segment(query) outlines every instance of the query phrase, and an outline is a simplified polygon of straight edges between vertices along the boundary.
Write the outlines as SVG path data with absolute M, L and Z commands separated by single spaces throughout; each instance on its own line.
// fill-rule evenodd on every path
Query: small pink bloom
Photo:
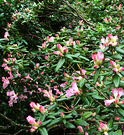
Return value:
M 39 63 L 36 63 L 36 67 L 38 70 L 39 66 Z
M 120 118 L 119 117 L 115 117 L 115 120 L 119 121 Z
M 4 37 L 6 40 L 9 35 L 9 33 L 7 32 L 5 32 Z
M 106 106 L 109 106 L 112 102 L 116 104 L 116 105 L 121 103 L 119 101 L 119 100 L 122 95 L 123 97 L 124 93 L 124 90 L 121 88 L 114 88 L 116 89 L 112 89 L 112 94 L 113 94 L 115 98 L 114 99 L 111 97 L 110 96 L 110 100 L 106 100 L 104 101 Z
M 29 115 L 26 119 L 32 126 L 35 122 L 35 118 L 34 118 Z
M 78 126 L 79 132 L 82 133 L 84 132 L 83 128 L 80 126 Z
M 62 112 L 60 113 L 61 117 L 64 117 L 64 113 Z

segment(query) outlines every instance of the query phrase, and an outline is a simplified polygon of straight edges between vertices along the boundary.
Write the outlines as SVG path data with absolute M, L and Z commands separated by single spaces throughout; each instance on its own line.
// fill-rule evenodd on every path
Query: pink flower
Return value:
M 73 42 L 73 38 L 71 37 L 68 39 L 70 40 L 64 43 L 68 46 L 75 45 L 76 44 L 74 40 Z
M 3 85 L 3 89 L 4 89 L 8 86 L 9 82 L 8 78 L 5 79 L 5 77 L 2 77 Z
M 13 91 L 8 90 L 7 95 L 7 96 L 11 96 L 15 94 L 15 92 Z
M 42 123 L 41 121 L 36 122 L 35 119 L 36 118 L 34 118 L 29 115 L 26 119 L 32 126 L 32 129 L 31 127 L 30 132 L 34 132 Z
M 36 67 L 38 70 L 39 66 L 39 63 L 36 63 Z
M 116 28 L 116 29 L 120 29 L 121 26 L 119 24 Z
M 35 122 L 35 118 L 34 118 L 29 115 L 26 119 L 32 126 Z
M 42 48 L 45 49 L 46 47 L 46 41 L 42 44 Z
M 124 90 L 121 88 L 114 88 L 116 89 L 112 89 L 112 94 L 113 94 L 115 98 L 114 98 L 110 96 L 110 100 L 106 100 L 104 101 L 106 106 L 108 106 L 112 103 L 115 103 L 116 107 L 118 107 L 117 104 L 123 104 L 123 101 L 119 102 L 120 97 L 124 95 Z
M 80 126 L 78 126 L 79 132 L 82 133 L 84 132 L 83 128 Z
M 17 98 L 18 92 L 16 95 L 14 91 L 12 91 L 8 90 L 7 95 L 8 96 L 10 96 L 10 101 L 8 101 L 9 105 L 9 106 L 13 106 L 13 103 L 17 103 L 18 96 Z
M 108 132 L 107 134 L 109 127 L 108 128 L 107 124 L 102 124 L 104 123 L 100 122 L 100 128 L 97 129 L 101 132 L 104 132 L 104 135 L 108 135 Z
M 104 58 L 104 54 L 102 52 L 98 52 L 94 54 L 92 54 L 92 58 L 94 61 L 94 65 L 95 63 L 94 68 L 99 68 L 99 67 L 103 62 Z
M 36 104 L 33 102 L 31 102 L 30 105 L 31 108 L 34 108 L 32 110 L 33 112 L 41 110 L 40 109 L 40 105 L 38 103 Z
M 75 81 L 71 83 L 72 87 L 69 88 L 66 92 L 65 96 L 69 98 L 70 97 L 74 95 L 80 94 L 80 90 L 79 92 L 76 82 Z
M 81 75 L 85 75 L 84 76 L 87 77 L 85 74 L 86 72 L 86 70 L 82 69 L 80 70 L 82 71 L 77 71 L 75 72 Z M 80 79 L 79 80 L 83 78 L 82 76 L 74 77 L 76 76 L 72 77 L 74 80 L 76 79 Z M 71 75 L 75 75 L 75 73 L 74 73 Z
M 46 110 L 48 109 L 43 108 L 45 107 L 41 105 L 40 106 L 39 108 L 41 113 L 43 114 L 48 111 Z
M 120 118 L 119 117 L 115 117 L 115 120 L 119 121 Z
M 61 84 L 60 87 L 64 87 L 62 88 L 66 87 L 67 82 L 65 82 Z
M 106 47 L 108 45 L 108 46 L 111 46 L 114 47 L 117 46 L 119 43 L 117 41 L 118 40 L 118 36 L 112 36 L 111 34 L 108 34 L 108 36 L 106 37 L 106 39 L 104 38 L 101 39 L 101 42 L 102 44 L 100 44 L 100 48 L 103 48 Z M 103 44 L 103 45 L 102 45 Z
M 110 63 L 113 68 L 113 71 L 117 73 L 117 75 L 119 71 L 120 72 L 124 70 L 124 67 L 120 67 L 120 65 L 115 63 L 115 62 L 111 60 Z
M 64 56 L 62 55 L 68 52 L 68 48 L 65 48 L 65 46 L 63 47 L 59 44 L 57 44 L 57 47 L 59 51 L 55 51 L 52 53 L 62 56 Z
M 63 119 L 64 117 L 64 113 L 62 111 L 60 114 Z
M 27 76 L 24 77 L 31 80 L 33 80 L 29 75 L 29 73 Z
M 105 22 L 108 22 L 107 18 L 106 17 L 102 20 Z
M 9 33 L 7 32 L 5 32 L 4 37 L 6 40 L 9 35 Z
M 86 133 L 85 131 L 85 135 L 88 135 L 87 131 Z
M 48 97 L 50 101 L 53 101 L 51 102 L 55 101 L 55 99 L 57 98 L 53 97 L 52 90 L 46 91 L 48 90 L 45 90 L 41 91 L 45 94 L 42 96 L 47 97 Z

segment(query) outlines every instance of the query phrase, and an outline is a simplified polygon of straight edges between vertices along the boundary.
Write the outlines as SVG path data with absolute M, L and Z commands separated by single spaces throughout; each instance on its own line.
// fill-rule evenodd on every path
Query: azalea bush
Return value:
M 93 19 L 91 15 L 95 15 L 94 9 L 103 3 L 94 0 L 93 3 L 89 0 L 81 6 L 81 1 L 71 1 L 70 3 L 67 1 L 58 1 L 57 5 L 62 4 L 62 12 L 66 12 L 68 11 L 75 16 L 75 21 L 72 16 L 72 24 L 68 27 L 62 27 L 59 32 L 51 33 L 49 31 L 45 31 L 43 37 L 41 32 L 36 32 L 40 40 L 38 41 L 30 37 L 27 41 L 20 35 L 20 31 L 18 31 L 17 26 L 25 25 L 29 24 L 29 28 L 34 34 L 35 30 L 30 28 L 30 26 L 38 24 L 37 26 L 42 27 L 38 22 L 36 11 L 35 13 L 34 10 L 48 4 L 56 4 L 56 1 L 50 1 L 46 3 L 44 1 L 38 3 L 28 2 L 24 11 L 20 12 L 15 12 L 12 17 L 13 24 L 8 24 L 3 38 L 0 41 L 0 47 L 3 55 L 1 55 L 2 59 L 1 64 L 2 77 L 1 90 L 1 111 L 0 115 L 3 119 L 0 119 L 1 125 L 1 131 L 14 134 L 26 133 L 27 134 L 39 134 L 44 135 L 61 133 L 66 134 L 93 135 L 119 135 L 123 134 L 124 114 L 124 64 L 123 60 L 124 54 L 124 47 L 123 42 L 124 34 L 123 25 L 124 27 L 123 18 L 124 12 L 123 4 L 118 1 L 115 3 L 107 3 L 107 7 L 105 4 L 95 10 L 101 10 L 99 18 Z M 84 11 L 80 8 L 85 5 Z M 11 127 L 14 131 L 9 132 Z M 20 1 L 23 3 L 18 6 L 22 6 L 24 1 Z M 92 9 L 88 9 L 92 4 Z M 37 43 L 34 48 L 33 43 Z M 6 118 L 6 122 L 2 120 Z M 88 11 L 93 10 L 93 13 Z M 31 38 L 31 43 L 28 42 Z M 31 5 L 31 4 L 33 4 L 33 10 Z

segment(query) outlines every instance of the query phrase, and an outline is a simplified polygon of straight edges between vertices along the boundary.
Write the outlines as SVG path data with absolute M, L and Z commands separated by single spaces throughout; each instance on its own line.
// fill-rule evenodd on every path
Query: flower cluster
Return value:
M 41 121 L 36 122 L 35 119 L 36 118 L 34 118 L 29 115 L 26 119 L 27 119 L 27 121 L 32 125 L 32 129 L 31 127 L 30 132 L 34 132 L 35 130 L 39 128 L 42 123 Z
M 115 47 L 116 46 L 120 43 L 117 42 L 118 38 L 118 36 L 112 36 L 111 34 L 107 34 L 109 35 L 105 38 L 107 39 L 103 38 L 101 40 L 100 49 L 103 49 L 107 46 Z
M 115 62 L 111 60 L 110 63 L 113 68 L 113 71 L 117 73 L 117 74 L 122 71 L 124 70 L 124 67 L 120 67 L 120 65 L 115 63 Z
M 13 106 L 13 103 L 17 103 L 18 96 L 17 98 L 18 92 L 16 95 L 14 91 L 12 91 L 8 90 L 7 95 L 8 96 L 10 96 L 10 101 L 8 101 L 9 105 L 9 106 Z
M 47 113 L 47 109 L 45 109 L 41 104 L 40 106 L 37 102 L 36 105 L 33 101 L 32 103 L 31 101 L 30 106 L 31 107 L 33 112 L 40 111 L 43 115 L 46 111 Z
M 114 95 L 114 99 L 111 95 L 110 98 L 110 100 L 106 100 L 104 101 L 106 106 L 108 106 L 112 103 L 114 103 L 117 108 L 119 106 L 117 105 L 124 104 L 124 99 L 123 101 L 119 101 L 121 96 L 123 96 L 124 94 L 124 90 L 121 88 L 115 88 L 113 89 L 112 90 L 112 94 Z
M 108 131 L 109 127 L 108 128 L 107 124 L 102 124 L 104 123 L 100 122 L 100 128 L 98 128 L 99 131 L 104 133 L 104 135 L 108 135 Z
M 102 63 L 103 63 L 104 59 L 104 54 L 102 52 L 98 52 L 94 54 L 92 54 L 92 59 L 94 60 L 94 64 L 96 64 L 92 67 L 96 68 L 99 68 Z
M 66 92 L 65 96 L 68 98 L 74 95 L 77 95 L 81 93 L 81 90 L 80 92 L 75 81 L 74 81 L 70 84 L 73 86 L 69 88 Z
M 62 55 L 68 52 L 68 48 L 64 47 L 66 46 L 63 47 L 59 44 L 57 44 L 57 47 L 59 51 L 55 51 L 52 53 L 59 55 L 60 56 L 64 56 Z

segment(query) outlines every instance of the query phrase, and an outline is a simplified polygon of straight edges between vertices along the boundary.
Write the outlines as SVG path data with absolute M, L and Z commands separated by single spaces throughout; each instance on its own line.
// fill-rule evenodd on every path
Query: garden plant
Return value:
M 0 134 L 4 135 L 20 135 L 24 134 L 35 135 L 113 135 L 123 135 L 124 129 L 124 45 L 124 0 L 83 0 L 34 0 L 0 0 L 0 12 L 1 24 L 0 28 L 1 32 L 0 39 L 0 49 L 1 53 L 0 68 L 1 75 L 0 92 Z

